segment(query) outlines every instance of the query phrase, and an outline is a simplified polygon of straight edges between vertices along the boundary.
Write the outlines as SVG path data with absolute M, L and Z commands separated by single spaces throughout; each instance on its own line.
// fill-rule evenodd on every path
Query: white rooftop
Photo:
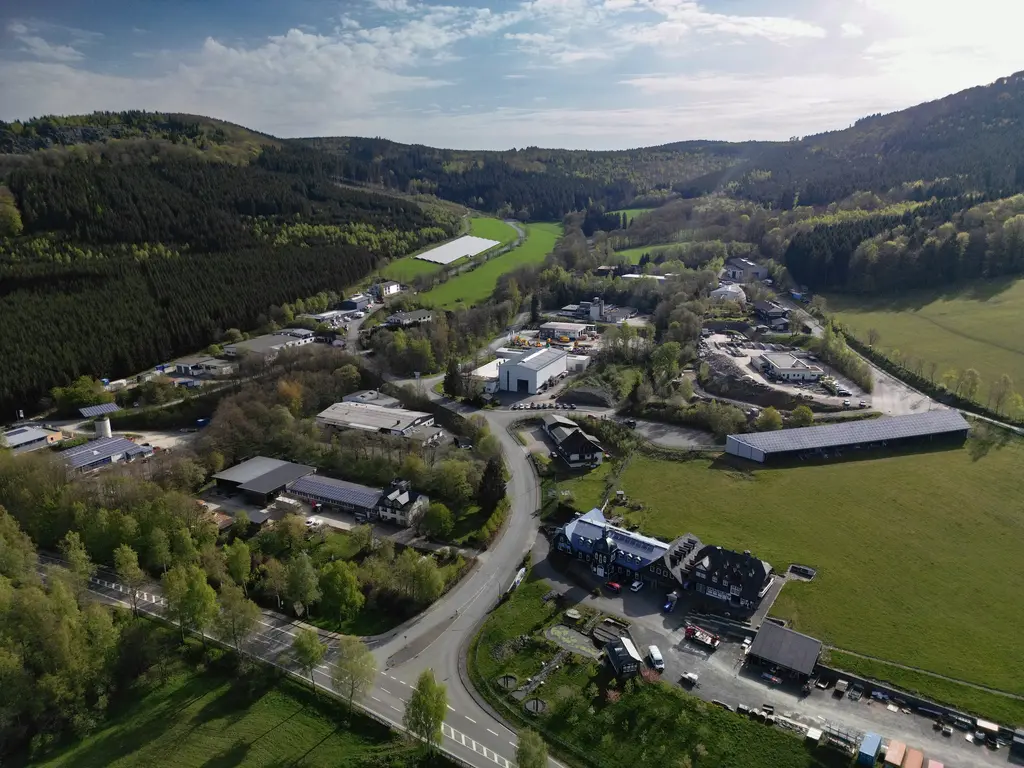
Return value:
M 508 358 L 496 357 L 496 358 L 480 366 L 472 371 L 470 376 L 485 380 L 497 380 L 499 372 L 498 369 L 501 364 L 507 362 Z
M 500 241 L 491 240 L 473 236 L 464 236 L 420 254 L 415 258 L 435 263 L 446 265 L 465 257 L 481 253 L 495 246 L 500 245 Z

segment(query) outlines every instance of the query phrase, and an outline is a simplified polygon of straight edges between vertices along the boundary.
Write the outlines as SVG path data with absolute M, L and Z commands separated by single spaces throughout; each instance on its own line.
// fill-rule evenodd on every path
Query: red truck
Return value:
M 685 637 L 689 640 L 705 646 L 713 650 L 719 646 L 721 641 L 719 636 L 712 633 L 700 627 L 693 625 L 687 625 L 685 632 Z

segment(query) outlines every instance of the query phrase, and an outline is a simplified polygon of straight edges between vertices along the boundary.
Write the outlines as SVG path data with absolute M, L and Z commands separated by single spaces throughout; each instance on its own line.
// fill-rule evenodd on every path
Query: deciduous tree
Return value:
M 321 640 L 318 633 L 312 629 L 305 628 L 298 630 L 293 641 L 292 654 L 296 663 L 308 676 L 315 691 L 316 689 L 314 673 L 324 657 L 327 647 Z
M 454 529 L 454 517 L 446 505 L 440 502 L 432 502 L 423 517 L 422 525 L 427 534 L 434 537 L 442 539 L 447 539 L 451 534 Z
M 322 613 L 335 619 L 340 623 L 354 615 L 362 608 L 365 600 L 358 581 L 356 565 L 345 561 L 335 561 L 323 566 L 318 584 L 321 592 L 320 605 Z
M 437 682 L 431 669 L 426 669 L 421 674 L 406 706 L 404 717 L 404 724 L 408 731 L 420 739 L 432 752 L 440 744 L 443 736 L 442 729 L 447 707 L 446 686 Z
M 253 632 L 261 615 L 259 607 L 254 603 L 246 598 L 241 588 L 232 583 L 228 582 L 221 586 L 219 605 L 219 612 L 216 618 L 215 626 L 217 635 L 234 646 L 239 655 L 242 655 L 242 646 L 245 641 Z
M 791 416 L 791 424 L 795 427 L 809 427 L 813 422 L 814 418 L 813 413 L 807 405 L 800 405 L 793 410 Z
M 757 419 L 756 424 L 758 431 L 770 431 L 782 429 L 783 424 L 781 416 L 774 407 L 770 406 L 763 410 Z
M 145 582 L 146 574 L 139 565 L 137 553 L 127 544 L 123 544 L 114 550 L 114 561 L 115 569 L 119 582 L 127 588 L 131 607 L 134 615 L 138 617 L 138 604 L 142 586 Z
M 228 573 L 234 582 L 242 588 L 243 592 L 247 597 L 247 584 L 251 571 L 251 554 L 248 545 L 240 539 L 236 539 L 224 548 L 225 561 Z
M 306 552 L 300 552 L 287 563 L 287 587 L 286 596 L 299 616 L 308 611 L 310 605 L 317 602 L 321 595 L 318 576 L 310 558 Z
M 96 566 L 91 560 L 79 534 L 75 531 L 69 531 L 59 543 L 59 550 L 63 559 L 67 564 L 67 570 L 71 577 L 78 599 L 87 590 L 90 580 L 96 572 Z
M 377 669 L 373 655 L 367 647 L 358 637 L 342 636 L 338 642 L 338 655 L 332 674 L 332 680 L 335 690 L 347 700 L 351 711 L 355 697 L 363 694 L 371 687 L 376 675 Z
M 519 768 L 547 768 L 548 762 L 547 746 L 540 734 L 531 729 L 525 729 L 519 733 L 516 749 L 516 762 Z

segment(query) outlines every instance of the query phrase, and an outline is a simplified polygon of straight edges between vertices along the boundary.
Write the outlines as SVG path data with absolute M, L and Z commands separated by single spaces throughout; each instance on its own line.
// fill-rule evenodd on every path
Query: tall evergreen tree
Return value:
M 507 494 L 503 463 L 500 457 L 495 456 L 488 460 L 477 491 L 477 501 L 481 508 L 488 512 L 492 512 Z

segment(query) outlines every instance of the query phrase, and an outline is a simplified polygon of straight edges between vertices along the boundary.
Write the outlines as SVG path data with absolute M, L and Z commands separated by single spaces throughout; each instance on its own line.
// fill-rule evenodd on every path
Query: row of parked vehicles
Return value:
M 550 403 L 542 403 L 532 402 L 527 405 L 523 403 L 516 403 L 510 406 L 510 410 L 563 410 L 577 410 L 576 404 Z

